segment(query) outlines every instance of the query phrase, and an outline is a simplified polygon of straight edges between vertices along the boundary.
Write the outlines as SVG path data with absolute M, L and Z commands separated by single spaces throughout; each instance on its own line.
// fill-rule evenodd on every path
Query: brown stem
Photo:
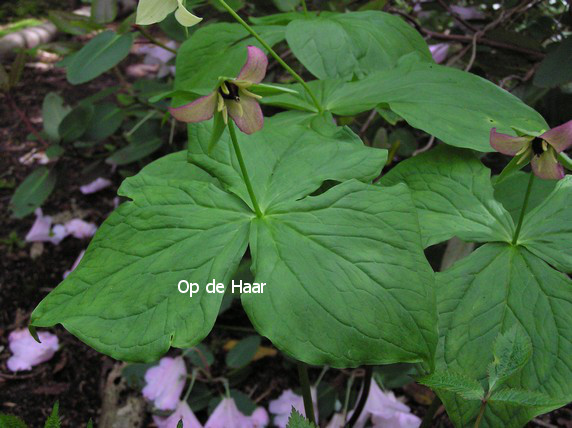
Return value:
M 10 105 L 20 118 L 25 124 L 29 132 L 33 134 L 36 138 L 43 146 L 48 147 L 49 145 L 43 138 L 39 132 L 35 128 L 35 127 L 25 113 L 20 109 L 15 101 L 11 95 L 8 93 L 5 95 Z

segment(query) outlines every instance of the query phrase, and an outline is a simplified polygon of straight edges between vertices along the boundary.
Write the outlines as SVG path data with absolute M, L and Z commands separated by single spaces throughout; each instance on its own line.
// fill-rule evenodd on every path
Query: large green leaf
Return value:
M 226 283 L 232 276 L 246 249 L 251 213 L 241 201 L 210 183 L 200 181 L 205 175 L 197 170 L 195 181 L 173 178 L 157 178 L 156 171 L 168 167 L 168 161 L 177 163 L 173 168 L 178 168 L 177 157 L 170 157 L 161 168 L 154 167 L 152 174 L 147 174 L 146 169 L 123 184 L 118 193 L 133 200 L 122 205 L 110 216 L 97 232 L 78 268 L 38 306 L 32 315 L 31 323 L 36 326 L 49 326 L 59 323 L 95 349 L 119 359 L 149 362 L 157 359 L 172 346 L 189 347 L 198 343 L 209 333 L 216 318 L 223 294 L 206 294 L 205 285 L 214 279 Z M 180 293 L 177 286 L 181 280 L 198 283 L 201 291 L 191 297 Z
M 373 74 L 361 81 L 347 84 L 329 100 L 328 109 L 339 115 L 351 115 L 373 108 L 376 104 L 387 103 L 390 109 L 404 119 L 412 126 L 435 136 L 450 145 L 468 148 L 484 152 L 492 151 L 489 141 L 490 130 L 495 126 L 500 132 L 513 133 L 513 127 L 532 132 L 539 132 L 549 128 L 541 115 L 514 96 L 489 81 L 470 73 L 452 68 L 424 62 L 405 61 L 393 70 Z
M 493 126 L 501 132 L 514 134 L 513 127 L 533 133 L 549 129 L 541 115 L 514 96 L 490 82 L 471 73 L 418 60 L 412 54 L 393 69 L 374 73 L 360 81 L 348 82 L 337 80 L 318 83 L 310 82 L 310 86 L 320 100 L 324 109 L 341 116 L 352 116 L 372 109 L 381 104 L 403 118 L 412 126 L 435 136 L 450 145 L 485 152 L 492 151 L 489 141 L 490 131 Z M 263 98 L 263 103 L 316 112 L 315 108 L 299 85 L 290 85 L 299 95 L 285 94 Z
M 247 46 L 252 45 L 263 48 L 240 24 L 222 23 L 218 23 L 199 28 L 180 48 L 177 54 L 175 88 L 204 95 L 213 91 L 218 81 L 219 77 L 223 76 L 232 78 L 236 77 L 244 64 L 247 56 Z M 281 26 L 255 26 L 255 30 L 272 46 L 284 39 L 285 27 Z
M 494 241 L 511 242 L 514 226 L 513 220 L 501 204 L 494 199 L 489 170 L 471 153 L 467 151 L 441 146 L 433 150 L 402 162 L 382 178 L 378 184 L 385 186 L 390 186 L 404 181 L 412 191 L 413 199 L 419 213 L 423 242 L 427 246 L 447 240 L 455 236 L 467 241 L 483 242 Z
M 557 48 L 550 52 L 541 63 L 536 72 L 534 79 L 534 85 L 545 88 L 554 87 L 565 84 L 572 81 L 572 37 L 569 36 L 560 43 Z
M 417 216 L 408 189 L 403 185 L 382 189 L 367 183 L 380 172 L 387 152 L 365 147 L 348 128 L 318 127 L 319 132 L 307 127 L 285 125 L 268 120 L 263 130 L 251 136 L 240 135 L 239 141 L 263 214 L 259 219 L 247 206 L 250 202 L 226 134 L 208 157 L 210 123 L 190 126 L 190 158 L 197 166 L 184 162 L 180 152 L 157 161 L 123 184 L 119 193 L 133 200 L 124 204 L 102 225 L 77 269 L 38 306 L 31 319 L 34 326 L 47 326 L 60 323 L 90 345 L 118 359 L 153 361 L 170 346 L 189 347 L 201 340 L 210 331 L 224 295 L 200 292 L 191 298 L 179 293 L 176 286 L 182 278 L 203 286 L 214 279 L 227 285 L 250 241 L 256 282 L 267 284 L 263 294 L 242 294 L 244 305 L 255 326 L 288 354 L 307 362 L 324 363 L 337 367 L 373 363 L 407 361 L 431 364 L 437 339 L 433 276 L 422 250 Z M 326 181 L 341 182 L 320 195 L 310 196 Z
M 374 149 L 364 146 L 357 136 L 347 128 L 336 128 L 338 133 L 329 137 L 302 126 L 290 126 L 285 128 L 271 119 L 266 121 L 264 132 L 259 132 L 249 136 L 239 133 L 238 138 L 253 185 L 255 194 L 262 210 L 274 204 L 284 201 L 298 199 L 307 195 L 318 188 L 325 180 L 344 181 L 353 178 L 365 181 L 371 181 L 380 173 L 387 158 L 387 151 Z M 244 184 L 237 160 L 230 148 L 230 138 L 227 131 L 223 134 L 216 147 L 208 154 L 211 126 L 209 122 L 189 126 L 190 139 L 189 158 L 195 164 L 217 176 L 228 189 L 250 204 L 250 198 Z
M 242 294 L 243 305 L 255 328 L 286 353 L 311 364 L 344 367 L 362 364 L 384 364 L 400 362 L 432 362 L 436 336 L 433 306 L 432 272 L 423 254 L 420 244 L 417 217 L 407 187 L 403 185 L 382 189 L 353 180 L 339 185 L 319 196 L 281 203 L 269 209 L 265 218 L 254 220 L 250 238 L 256 282 L 268 283 L 264 294 Z
M 134 33 L 130 33 L 121 35 L 117 34 L 112 31 L 105 31 L 94 38 L 89 42 L 78 52 L 74 54 L 73 58 L 67 67 L 67 78 L 70 83 L 74 85 L 85 83 L 95 78 L 114 67 L 128 55 L 135 37 Z
M 543 261 L 522 247 L 517 247 L 506 244 L 486 244 L 445 272 L 437 274 L 437 294 L 439 318 L 440 340 L 437 355 L 437 363 L 440 370 L 451 370 L 462 373 L 469 378 L 485 382 L 488 376 L 488 367 L 494 358 L 494 346 L 499 334 L 510 331 L 515 325 L 524 330 L 532 342 L 532 356 L 521 371 L 514 372 L 506 383 L 511 388 L 542 393 L 549 397 L 543 401 L 533 400 L 522 395 L 504 393 L 496 397 L 496 392 L 487 405 L 481 427 L 521 427 L 534 416 L 561 406 L 572 399 L 572 385 L 568 381 L 572 376 L 572 332 L 569 328 L 572 322 L 572 283 L 568 277 L 554 270 Z M 438 390 L 451 418 L 457 427 L 472 427 L 481 405 L 480 401 L 468 401 L 457 395 Z
M 295 55 L 306 68 L 315 76 L 320 79 L 336 78 L 349 79 L 353 76 L 360 78 L 373 72 L 393 67 L 401 57 L 412 52 L 418 52 L 426 60 L 432 62 L 432 58 L 426 43 L 420 35 L 400 18 L 380 11 L 365 11 L 340 14 L 322 13 L 318 16 L 310 16 L 305 19 L 297 19 L 289 23 L 286 33 L 287 42 Z
M 572 198 L 572 177 L 568 176 L 559 182 L 553 192 L 548 195 L 544 201 L 528 214 L 525 218 L 521 233 L 518 240 L 519 244 L 523 245 L 532 252 L 558 269 L 568 273 L 572 273 L 572 253 L 571 249 L 572 235 L 572 206 L 570 202 Z M 542 186 L 542 183 L 532 183 L 538 185 Z

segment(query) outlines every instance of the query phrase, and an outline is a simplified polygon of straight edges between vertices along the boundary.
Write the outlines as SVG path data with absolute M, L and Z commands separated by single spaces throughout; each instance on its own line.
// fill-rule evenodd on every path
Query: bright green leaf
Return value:
M 27 428 L 26 424 L 23 420 L 16 416 L 2 413 L 0 413 L 0 427 L 5 428 Z
M 532 353 L 532 343 L 527 334 L 519 325 L 515 324 L 511 329 L 500 334 L 495 341 L 493 349 L 493 361 L 489 367 L 488 371 L 489 375 L 489 392 L 494 390 L 505 383 L 508 379 L 524 367 L 530 358 Z
M 61 427 L 61 423 L 59 414 L 59 403 L 57 400 L 52 409 L 52 413 L 49 416 L 44 425 L 44 428 L 59 428 Z
M 444 391 L 456 394 L 467 400 L 482 400 L 485 395 L 484 389 L 480 383 L 473 379 L 469 378 L 461 373 L 454 372 L 455 371 L 448 371 L 437 371 L 427 376 L 417 379 L 418 383 L 427 386 L 435 391 Z
M 552 401 L 552 408 L 559 407 L 563 401 L 572 401 L 572 384 L 563 380 L 572 376 L 572 332 L 569 327 L 572 322 L 572 282 L 568 277 L 554 270 L 526 249 L 505 244 L 486 244 L 446 271 L 437 275 L 437 292 L 439 319 L 440 341 L 437 354 L 438 370 L 452 370 L 482 382 L 487 380 L 489 363 L 493 360 L 495 342 L 500 333 L 508 332 L 516 325 L 524 330 L 532 342 L 532 357 L 521 370 L 513 374 L 506 383 L 507 387 L 546 394 Z M 533 417 L 545 411 L 547 407 L 539 408 L 524 401 L 518 405 L 489 401 L 480 428 L 521 427 Z M 481 403 L 463 400 L 451 393 L 439 393 L 455 426 L 473 426 Z
M 399 17 L 379 11 L 366 11 L 340 14 L 323 13 L 318 16 L 294 20 L 287 26 L 286 37 L 287 41 L 294 54 L 311 73 L 319 79 L 338 78 L 348 80 L 354 75 L 361 78 L 373 72 L 391 68 L 397 64 L 399 58 L 412 52 L 417 52 L 427 61 L 432 62 L 431 54 L 423 38 Z
M 314 365 L 327 364 L 336 367 L 356 366 L 360 364 L 385 364 L 399 362 L 432 362 L 435 341 L 435 315 L 432 308 L 432 272 L 421 250 L 416 213 L 405 185 L 382 189 L 353 180 L 336 186 L 319 196 L 286 202 L 273 206 L 263 219 L 254 219 L 250 238 L 256 282 L 268 283 L 263 294 L 242 294 L 243 305 L 257 331 L 271 340 L 276 347 L 298 359 Z
M 500 203 L 494 200 L 492 186 L 490 182 L 490 171 L 471 152 L 441 146 L 435 149 L 401 162 L 380 180 L 379 185 L 390 186 L 404 181 L 412 191 L 413 199 L 418 210 L 424 245 L 427 246 L 442 242 L 456 236 L 463 240 L 479 242 L 496 241 L 511 242 L 514 225 L 512 219 Z
M 148 362 L 156 360 L 172 346 L 188 348 L 200 342 L 210 331 L 217 315 L 223 294 L 206 294 L 205 285 L 214 278 L 220 282 L 227 283 L 237 267 L 246 248 L 251 214 L 240 201 L 210 183 L 172 178 L 159 179 L 143 170 L 138 175 L 125 181 L 118 193 L 134 200 L 123 204 L 110 216 L 98 230 L 78 268 L 37 307 L 32 316 L 31 324 L 37 326 L 49 326 L 59 323 L 95 349 L 119 359 Z M 191 297 L 178 292 L 178 283 L 182 280 L 200 284 L 200 291 Z
M 572 254 L 569 250 L 572 237 L 572 206 L 570 202 L 572 197 L 572 176 L 568 176 L 564 179 L 559 181 L 552 193 L 548 194 L 542 203 L 533 210 L 525 217 L 518 243 L 523 245 L 533 253 L 558 269 L 568 273 L 572 273 Z M 536 182 L 533 186 L 538 185 L 545 189 L 544 184 Z

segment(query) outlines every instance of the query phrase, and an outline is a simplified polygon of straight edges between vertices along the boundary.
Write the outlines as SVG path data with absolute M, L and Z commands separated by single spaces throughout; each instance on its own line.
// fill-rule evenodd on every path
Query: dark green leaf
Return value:
M 14 217 L 21 218 L 26 216 L 42 205 L 45 200 L 51 195 L 56 183 L 56 172 L 43 166 L 36 169 L 19 185 L 11 199 L 10 204 Z
M 94 112 L 92 117 L 88 124 L 87 128 L 83 137 L 89 141 L 102 141 L 114 134 L 119 129 L 125 118 L 125 114 L 123 110 L 119 108 L 113 103 L 102 103 L 94 105 Z
M 572 37 L 567 37 L 559 44 L 557 48 L 548 54 L 541 63 L 536 72 L 534 79 L 534 85 L 545 88 L 555 87 L 572 81 Z
M 234 348 L 229 351 L 226 357 L 226 365 L 233 368 L 239 368 L 244 366 L 251 362 L 260 345 L 261 339 L 259 335 L 253 335 L 239 341 Z
M 119 35 L 111 31 L 105 31 L 94 38 L 83 47 L 80 51 L 75 54 L 67 67 L 67 78 L 70 83 L 74 85 L 85 83 L 95 78 L 114 67 L 128 55 L 134 40 L 135 35 L 131 33 Z
M 43 123 L 44 131 L 50 141 L 56 143 L 60 141 L 59 126 L 62 121 L 71 110 L 71 108 L 65 105 L 62 97 L 56 93 L 50 91 L 43 100 L 42 111 Z
M 114 21 L 117 15 L 118 9 L 118 0 L 92 0 L 91 9 L 91 16 L 94 21 L 101 24 L 109 23 Z
M 80 139 L 85 133 L 94 114 L 94 106 L 90 104 L 79 104 L 79 105 L 66 114 L 64 118 L 61 121 L 58 127 L 58 133 L 63 143 L 72 143 Z

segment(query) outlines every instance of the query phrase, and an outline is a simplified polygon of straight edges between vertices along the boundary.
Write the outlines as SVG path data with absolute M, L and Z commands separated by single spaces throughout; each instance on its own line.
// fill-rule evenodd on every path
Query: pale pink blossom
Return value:
M 159 428 L 177 428 L 178 422 L 182 420 L 184 428 L 203 428 L 201 424 L 196 417 L 186 402 L 180 401 L 177 406 L 174 413 L 167 417 L 153 416 L 153 420 L 155 424 Z
M 455 5 L 450 5 L 450 9 L 460 17 L 466 20 L 476 20 L 483 19 L 487 16 L 483 12 L 473 7 L 467 7 Z
M 269 418 L 265 408 L 258 407 L 251 416 L 247 416 L 240 412 L 233 398 L 223 398 L 210 416 L 204 428 L 263 428 L 268 424 Z
M 417 428 L 421 425 L 421 420 L 410 412 L 410 408 L 396 398 L 392 391 L 386 392 L 382 391 L 375 381 L 372 381 L 368 397 L 364 408 L 360 416 L 353 427 L 358 428 L 363 428 L 370 419 L 374 428 Z M 352 417 L 350 413 L 347 417 Z
M 85 185 L 80 187 L 81 194 L 92 194 L 100 191 L 112 185 L 112 181 L 105 178 L 100 177 Z
M 7 367 L 10 371 L 15 372 L 27 370 L 31 370 L 33 366 L 50 360 L 58 349 L 59 344 L 58 337 L 48 332 L 39 332 L 38 336 L 41 342 L 40 344 L 35 340 L 27 329 L 14 330 L 8 337 L 9 347 L 13 355 L 7 361 Z
M 44 216 L 42 210 L 39 208 L 35 210 L 36 219 L 34 223 L 25 238 L 26 242 L 50 242 L 55 245 L 58 245 L 64 238 L 68 236 L 68 233 L 64 227 L 60 225 L 56 225 L 52 228 L 52 216 Z
M 71 268 L 64 273 L 63 276 L 64 279 L 68 277 L 67 276 L 73 272 L 79 264 L 83 257 L 85 253 L 85 250 L 82 250 L 76 259 L 74 263 Z
M 71 235 L 79 239 L 83 239 L 92 237 L 96 233 L 97 227 L 95 224 L 86 222 L 80 219 L 73 219 L 65 223 L 65 229 L 69 235 Z
M 438 43 L 440 44 L 429 45 L 429 48 L 432 55 L 434 61 L 438 64 L 444 62 L 447 58 L 449 51 L 450 45 L 446 43 Z
M 174 53 L 161 47 L 152 45 L 141 46 L 139 50 L 140 53 L 145 54 L 144 64 L 149 65 L 158 65 L 157 77 L 162 78 L 170 74 L 174 75 L 175 71 L 175 66 L 166 65 L 175 57 Z M 166 46 L 176 51 L 177 46 L 174 41 L 169 41 Z
M 294 393 L 290 388 L 281 394 L 277 399 L 270 401 L 269 408 L 270 413 L 274 415 L 274 425 L 280 428 L 286 428 L 291 412 L 293 406 L 301 415 L 306 416 L 304 406 L 303 397 Z M 311 388 L 311 393 L 314 406 L 314 412 L 316 419 L 318 419 L 317 398 L 317 392 L 315 388 Z
M 173 358 L 165 357 L 160 360 L 159 365 L 153 367 L 147 370 L 145 374 L 146 387 L 142 390 L 144 397 L 154 402 L 154 406 L 161 410 L 175 410 L 179 404 L 180 397 L 186 382 L 187 371 L 185 363 L 182 357 Z

